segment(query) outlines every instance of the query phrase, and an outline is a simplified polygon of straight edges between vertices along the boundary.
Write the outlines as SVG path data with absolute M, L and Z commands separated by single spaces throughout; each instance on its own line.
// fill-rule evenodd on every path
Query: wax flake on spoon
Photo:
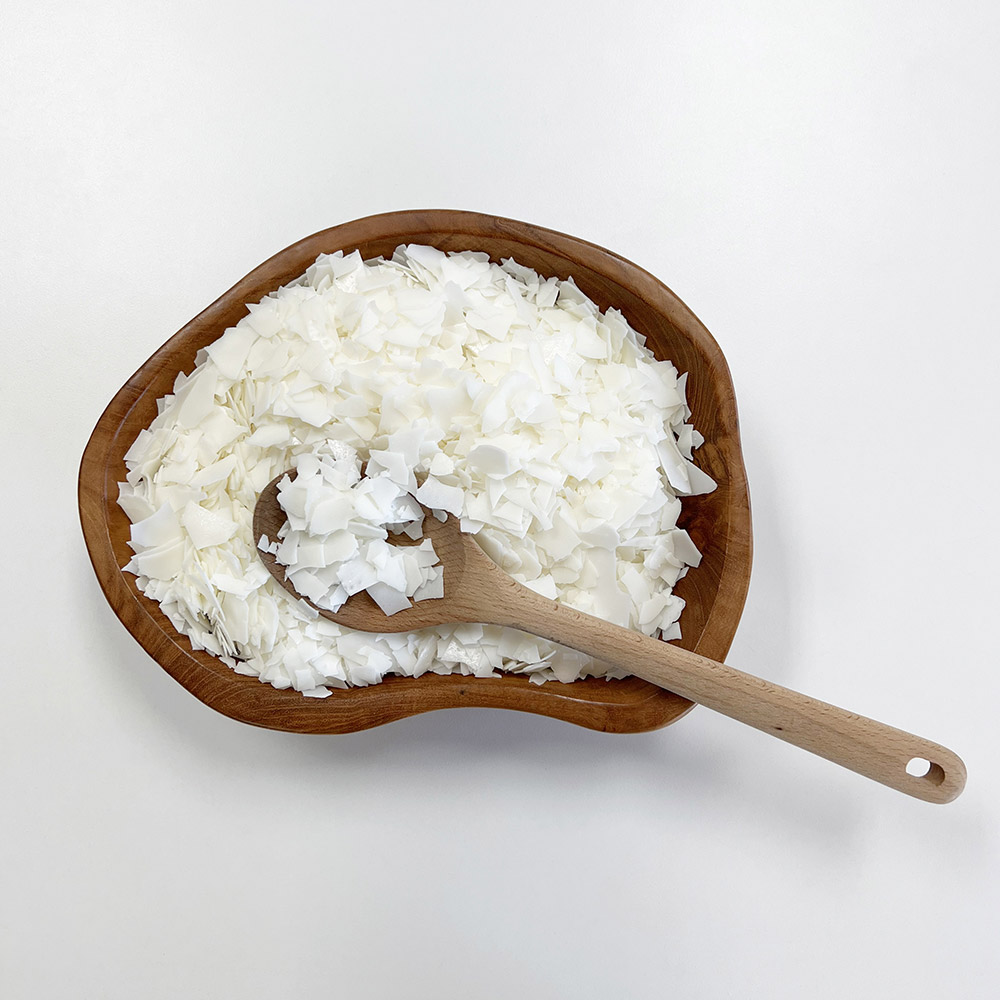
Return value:
M 418 539 L 424 512 L 406 487 L 395 480 L 402 479 L 403 455 L 383 451 L 383 462 L 373 474 L 361 475 L 361 462 L 355 450 L 342 445 L 332 454 L 307 454 L 298 460 L 295 478 L 286 475 L 278 485 L 278 503 L 288 518 L 273 541 L 263 536 L 257 545 L 286 567 L 286 578 L 297 591 L 318 607 L 337 612 L 351 595 L 365 590 L 388 616 L 412 606 L 412 601 L 443 595 L 442 570 L 430 539 L 424 539 L 419 546 L 390 545 L 389 534 L 407 533 Z M 461 506 L 461 489 L 441 486 L 441 490 L 456 492 L 459 510 Z M 450 492 L 441 495 L 453 501 Z

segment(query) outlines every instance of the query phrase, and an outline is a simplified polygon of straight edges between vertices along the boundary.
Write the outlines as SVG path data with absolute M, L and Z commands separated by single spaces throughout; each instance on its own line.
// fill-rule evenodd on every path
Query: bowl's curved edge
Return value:
M 255 268 L 189 322 L 140 366 L 105 408 L 83 452 L 78 479 L 78 504 L 85 542 L 100 585 L 115 614 L 148 654 L 184 687 L 211 708 L 238 721 L 267 728 L 306 733 L 346 733 L 377 726 L 423 712 L 455 707 L 505 708 L 545 715 L 600 731 L 624 733 L 648 731 L 670 724 L 694 707 L 690 701 L 634 678 L 608 682 L 601 679 L 533 686 L 525 677 L 475 678 L 459 675 L 425 675 L 419 679 L 388 677 L 378 686 L 334 691 L 329 699 L 310 699 L 235 673 L 210 654 L 192 649 L 155 604 L 138 591 L 118 566 L 107 520 L 117 512 L 116 483 L 125 469 L 114 447 L 125 419 L 152 386 L 150 378 L 172 358 L 171 374 L 177 374 L 175 346 L 211 326 L 235 323 L 262 282 L 273 288 L 302 274 L 301 260 L 330 248 L 371 242 L 373 232 L 390 230 L 399 243 L 436 229 L 473 235 L 484 226 L 559 255 L 585 252 L 590 266 L 611 263 L 650 306 L 675 314 L 678 323 L 694 334 L 725 376 L 727 395 L 725 418 L 738 444 L 738 426 L 732 382 L 721 348 L 688 307 L 657 278 L 613 252 L 571 236 L 513 220 L 471 212 L 426 210 L 378 214 L 320 231 L 285 248 Z M 724 565 L 738 559 L 743 572 L 723 574 L 716 602 L 693 649 L 722 660 L 733 638 L 748 588 L 751 551 L 749 496 L 739 448 L 729 459 L 742 503 L 730 512 Z

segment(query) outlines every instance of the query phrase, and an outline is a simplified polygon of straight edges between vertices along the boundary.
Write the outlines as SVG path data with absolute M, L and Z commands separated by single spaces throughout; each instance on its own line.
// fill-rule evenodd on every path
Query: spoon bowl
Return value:
M 466 568 L 471 563 L 482 573 L 490 570 L 478 565 L 480 559 L 497 568 L 467 534 L 461 532 L 458 520 L 450 516 L 442 523 L 424 507 L 423 537 L 431 539 L 440 561 L 444 566 L 444 597 L 413 602 L 410 607 L 387 617 L 373 599 L 364 591 L 354 595 L 335 612 L 321 607 L 299 594 L 286 576 L 284 567 L 272 553 L 258 549 L 260 558 L 271 574 L 292 596 L 309 604 L 322 616 L 342 626 L 360 631 L 382 633 L 399 633 L 440 625 L 477 621 L 478 609 L 466 599 Z M 260 493 L 253 513 L 253 538 L 258 541 L 263 534 L 274 540 L 287 517 L 278 502 L 278 485 L 286 475 L 294 479 L 295 470 L 278 474 Z M 392 543 L 404 546 L 416 543 L 405 536 L 393 536 Z

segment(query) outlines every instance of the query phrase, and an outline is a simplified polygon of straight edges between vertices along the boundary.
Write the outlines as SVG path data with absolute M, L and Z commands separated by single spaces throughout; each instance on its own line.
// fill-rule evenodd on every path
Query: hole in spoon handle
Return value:
M 773 735 L 887 786 L 924 801 L 942 804 L 952 801 L 962 792 L 966 781 L 966 768 L 961 758 L 951 750 L 913 734 L 784 689 L 772 688 L 769 693 L 780 706 L 768 725 L 760 725 L 761 720 L 743 716 L 742 720 Z
M 905 764 L 900 790 L 930 802 L 943 803 L 950 802 L 960 794 L 965 785 L 966 771 L 963 762 L 953 753 L 942 748 L 935 748 L 922 751 L 920 756 L 912 756 Z
M 867 745 L 871 753 L 870 761 L 859 760 L 850 750 L 847 755 L 855 759 L 848 766 L 880 782 L 923 801 L 942 804 L 952 801 L 962 792 L 966 781 L 966 768 L 960 757 L 947 748 L 915 735 L 863 717 L 851 716 L 860 742 Z
M 952 751 L 915 735 L 825 704 L 822 713 L 830 722 L 841 716 L 847 720 L 834 739 L 829 739 L 829 730 L 816 739 L 809 731 L 809 725 L 791 723 L 786 730 L 777 725 L 770 727 L 773 734 L 887 786 L 924 801 L 941 804 L 953 801 L 963 791 L 966 781 L 966 768 L 960 757 Z

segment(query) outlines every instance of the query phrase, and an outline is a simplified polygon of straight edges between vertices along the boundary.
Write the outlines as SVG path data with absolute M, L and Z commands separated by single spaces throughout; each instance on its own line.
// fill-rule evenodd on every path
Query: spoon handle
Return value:
M 491 621 L 530 632 L 618 666 L 643 679 L 895 789 L 925 801 L 945 804 L 958 796 L 964 787 L 967 772 L 961 759 L 952 751 L 928 740 L 815 699 L 673 645 L 609 623 L 540 596 L 524 586 L 505 587 L 491 611 Z M 930 763 L 926 773 L 919 775 L 908 773 L 907 766 L 914 759 Z

